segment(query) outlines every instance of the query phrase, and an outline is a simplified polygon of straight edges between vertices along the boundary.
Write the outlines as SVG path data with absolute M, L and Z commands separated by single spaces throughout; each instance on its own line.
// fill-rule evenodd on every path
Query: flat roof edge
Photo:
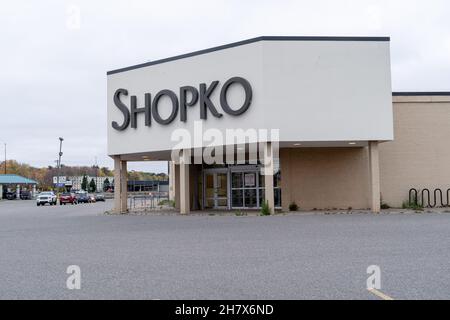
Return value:
M 412 96 L 450 96 L 450 91 L 435 91 L 431 92 L 393 92 L 392 95 L 395 96 L 405 97 Z
M 182 59 L 226 49 L 244 45 L 261 41 L 350 41 L 386 42 L 390 42 L 390 37 L 373 37 L 351 36 L 263 36 L 240 41 L 218 46 L 170 57 L 148 62 L 108 71 L 107 74 L 108 75 L 124 72 L 149 66 Z

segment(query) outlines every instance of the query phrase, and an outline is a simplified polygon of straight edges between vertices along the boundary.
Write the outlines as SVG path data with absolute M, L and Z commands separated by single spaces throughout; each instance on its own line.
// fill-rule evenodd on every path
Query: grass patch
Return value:
M 171 207 L 175 207 L 175 201 L 166 199 L 159 201 L 158 204 L 159 206 L 163 206 L 166 205 Z

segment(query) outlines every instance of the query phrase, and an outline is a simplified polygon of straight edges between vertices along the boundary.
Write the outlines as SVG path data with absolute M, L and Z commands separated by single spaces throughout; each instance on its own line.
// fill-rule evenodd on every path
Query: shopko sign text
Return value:
M 137 128 L 137 115 L 141 113 L 145 114 L 145 126 L 151 126 L 153 120 L 162 125 L 170 124 L 177 116 L 180 112 L 180 121 L 187 122 L 187 107 L 192 107 L 199 104 L 201 119 L 207 119 L 208 110 L 214 117 L 221 118 L 223 115 L 213 103 L 210 98 L 211 94 L 215 91 L 219 84 L 219 81 L 213 81 L 208 85 L 205 83 L 201 83 L 198 88 L 191 86 L 182 86 L 179 90 L 179 98 L 174 91 L 166 89 L 160 91 L 153 96 L 149 93 L 144 93 L 144 106 L 140 107 L 137 106 L 137 98 L 134 94 L 130 96 L 130 108 L 121 101 L 121 96 L 128 96 L 128 90 L 121 88 L 116 90 L 113 98 L 115 106 L 120 110 L 123 116 L 122 122 L 112 121 L 112 127 L 117 130 L 121 131 L 127 129 L 130 124 L 132 128 Z M 220 91 L 220 105 L 222 110 L 227 114 L 234 116 L 238 116 L 244 113 L 250 107 L 252 99 L 252 88 L 249 82 L 245 79 L 241 77 L 232 77 L 224 83 Z M 232 85 L 237 85 L 243 88 L 245 93 L 245 97 L 241 106 L 230 106 L 227 99 L 227 92 Z M 168 117 L 162 118 L 158 109 L 158 103 L 162 97 L 166 97 L 170 99 L 171 103 L 171 112 Z

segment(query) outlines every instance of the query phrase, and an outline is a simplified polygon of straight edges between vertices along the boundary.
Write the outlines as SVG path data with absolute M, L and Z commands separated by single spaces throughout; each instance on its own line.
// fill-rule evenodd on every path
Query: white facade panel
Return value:
M 194 135 L 194 122 L 202 123 L 203 130 L 215 129 L 225 134 L 226 129 L 280 129 L 280 141 L 320 142 L 321 146 L 338 141 L 393 140 L 392 104 L 390 74 L 389 41 L 268 41 L 264 40 L 216 51 L 108 75 L 108 155 L 121 155 L 174 149 L 178 142 L 170 138 L 175 129 L 182 128 Z M 200 83 L 209 84 L 216 79 L 220 83 L 211 96 L 211 100 L 218 111 L 224 115 L 217 119 L 208 111 L 206 120 L 201 120 L 199 103 L 187 109 L 187 122 L 180 121 L 180 111 L 169 125 L 158 124 L 153 119 L 150 127 L 145 126 L 143 113 L 137 115 L 137 128 L 126 127 L 122 132 L 111 127 L 112 121 L 122 122 L 123 115 L 113 102 L 114 93 L 120 88 L 128 90 L 128 96 L 121 96 L 121 101 L 130 109 L 130 95 L 136 95 L 138 107 L 144 107 L 144 94 L 150 92 L 152 99 L 159 90 L 168 89 L 174 91 L 179 98 L 179 87 L 189 85 L 198 88 Z M 244 78 L 251 84 L 253 94 L 251 105 L 245 113 L 236 116 L 224 113 L 219 100 L 220 90 L 225 81 L 236 76 Z M 227 97 L 232 106 L 239 106 L 245 98 L 244 90 L 236 86 L 230 88 Z M 164 97 L 159 104 L 161 118 L 170 115 L 170 99 Z M 192 140 L 192 147 L 200 146 Z
M 368 42 L 356 41 L 352 42 L 312 41 L 264 41 L 263 46 L 263 82 L 265 123 L 267 127 L 280 128 L 280 141 L 352 141 L 393 140 L 393 121 L 389 42 Z

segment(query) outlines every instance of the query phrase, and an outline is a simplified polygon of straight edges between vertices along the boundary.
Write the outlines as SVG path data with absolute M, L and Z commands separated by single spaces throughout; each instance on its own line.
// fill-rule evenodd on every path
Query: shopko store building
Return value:
M 407 199 L 409 188 L 450 188 L 450 147 L 450 97 L 448 93 L 391 93 L 391 79 L 389 38 L 357 37 L 262 37 L 108 72 L 108 152 L 115 162 L 115 209 L 121 212 L 127 211 L 127 161 L 170 161 L 170 194 L 182 214 L 193 210 L 228 209 L 256 209 L 266 200 L 271 211 L 279 209 L 286 210 L 293 201 L 302 209 L 371 209 L 378 213 L 381 201 L 397 208 Z

